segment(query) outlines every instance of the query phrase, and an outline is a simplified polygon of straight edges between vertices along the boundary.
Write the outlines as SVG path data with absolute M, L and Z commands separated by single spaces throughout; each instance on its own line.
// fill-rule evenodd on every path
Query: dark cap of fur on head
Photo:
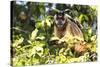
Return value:
M 64 11 L 60 11 L 55 13 L 58 15 L 63 15 L 64 17 Z

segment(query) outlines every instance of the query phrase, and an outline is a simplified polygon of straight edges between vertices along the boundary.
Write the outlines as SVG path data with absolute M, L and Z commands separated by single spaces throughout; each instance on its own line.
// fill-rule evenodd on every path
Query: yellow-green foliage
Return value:
M 41 21 L 37 16 L 39 14 L 45 15 L 44 14 L 45 12 L 43 11 L 44 7 L 43 4 L 38 6 L 39 5 L 34 6 L 34 3 L 33 6 L 33 17 L 37 18 L 36 19 L 35 25 L 35 29 L 31 28 L 33 27 L 25 23 L 26 24 L 22 26 L 22 23 L 16 21 L 17 24 L 13 27 L 10 28 L 12 28 L 12 32 L 11 51 L 11 65 L 16 66 L 32 65 L 47 64 L 65 63 L 82 62 L 87 62 L 91 61 L 91 57 L 90 53 L 92 52 L 96 53 L 97 43 L 97 35 L 95 34 L 93 34 L 92 27 L 88 25 L 89 20 L 88 16 L 92 16 L 90 17 L 93 18 L 91 23 L 95 20 L 93 20 L 95 16 L 96 18 L 96 14 L 93 12 L 97 12 L 96 11 L 95 7 L 85 6 L 84 7 L 80 6 L 74 6 L 76 7 L 74 11 L 74 7 L 73 9 L 73 14 L 77 8 L 77 11 L 80 11 L 78 15 L 74 16 L 77 18 L 78 18 L 80 22 L 81 20 L 81 24 L 86 23 L 87 23 L 88 27 L 89 28 L 85 29 L 83 28 L 82 32 L 83 30 L 84 39 L 86 44 L 85 44 L 87 48 L 87 51 L 81 56 L 76 57 L 76 53 L 71 51 L 71 47 L 75 46 L 74 45 L 74 43 L 78 42 L 80 39 L 78 37 L 69 39 L 70 40 L 65 40 L 64 39 L 65 43 L 62 43 L 63 47 L 58 47 L 59 45 L 54 44 L 56 43 L 51 43 L 52 41 L 57 40 L 61 43 L 63 41 L 59 41 L 60 40 L 52 36 L 53 32 L 53 21 L 52 16 L 44 16 L 44 17 Z M 80 9 L 82 8 L 84 10 L 88 10 L 92 11 L 90 12 L 82 13 Z M 17 12 L 20 12 L 21 6 L 19 9 L 19 4 L 16 9 L 20 11 Z M 34 7 L 35 7 L 39 7 L 35 9 Z M 43 10 L 42 8 L 43 6 Z M 89 8 L 86 8 L 87 7 Z M 31 30 L 33 31 L 30 31 Z

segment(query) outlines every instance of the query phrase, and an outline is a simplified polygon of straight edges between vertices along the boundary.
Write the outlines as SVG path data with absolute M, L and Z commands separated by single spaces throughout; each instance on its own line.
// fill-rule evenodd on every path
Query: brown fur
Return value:
M 54 36 L 59 38 L 59 39 L 63 38 L 68 39 L 70 37 L 78 37 L 82 39 L 83 39 L 83 34 L 79 27 L 73 22 L 71 20 L 67 19 L 63 27 L 64 28 L 58 28 L 56 24 L 54 26 Z

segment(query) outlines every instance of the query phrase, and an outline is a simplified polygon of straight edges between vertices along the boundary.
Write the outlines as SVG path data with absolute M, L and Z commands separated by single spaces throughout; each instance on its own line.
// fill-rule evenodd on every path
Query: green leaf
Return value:
M 43 36 L 39 36 L 41 37 L 36 37 L 36 39 L 43 40 L 46 38 Z
M 45 18 L 42 22 L 42 25 L 44 28 L 51 27 L 51 23 L 49 18 Z
M 41 21 L 38 21 L 35 26 L 38 30 L 39 29 L 42 28 L 42 24 Z
M 64 63 L 66 61 L 66 57 L 63 55 L 58 56 L 60 57 L 60 63 Z
M 96 39 L 96 35 L 95 35 L 91 37 L 91 41 L 95 41 Z
M 36 52 L 35 48 L 33 46 L 33 48 L 29 50 L 29 54 L 28 57 L 31 57 L 32 55 L 35 56 Z
M 38 46 L 34 49 L 36 49 L 38 55 L 41 56 L 42 56 L 43 52 L 43 48 L 42 47 L 38 47 Z
M 88 36 L 91 36 L 92 34 L 92 29 L 90 27 L 88 30 Z
M 84 32 L 84 37 L 87 42 L 89 39 L 87 31 L 85 34 Z
M 83 14 L 82 13 L 79 17 L 79 21 L 81 22 L 88 21 L 88 19 L 87 15 Z
M 34 40 L 36 38 L 38 31 L 38 29 L 35 29 L 31 34 L 31 38 L 29 39 Z
M 31 55 L 35 56 L 35 54 L 39 54 L 37 55 L 42 56 L 43 52 L 43 48 L 38 46 L 34 46 L 33 48 L 29 50 L 29 57 L 33 56 Z
M 16 47 L 23 42 L 24 38 L 22 37 L 18 40 L 17 40 L 13 43 L 13 47 Z
M 47 55 L 49 54 L 49 49 L 47 48 L 44 49 L 44 54 Z

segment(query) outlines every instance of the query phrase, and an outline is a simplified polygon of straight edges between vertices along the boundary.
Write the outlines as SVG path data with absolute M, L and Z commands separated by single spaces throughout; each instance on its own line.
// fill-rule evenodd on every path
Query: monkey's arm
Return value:
M 74 38 L 84 41 L 83 34 L 80 28 L 73 22 L 69 20 L 67 20 L 68 24 L 67 24 L 65 36 L 64 35 L 63 39 L 73 39 Z

